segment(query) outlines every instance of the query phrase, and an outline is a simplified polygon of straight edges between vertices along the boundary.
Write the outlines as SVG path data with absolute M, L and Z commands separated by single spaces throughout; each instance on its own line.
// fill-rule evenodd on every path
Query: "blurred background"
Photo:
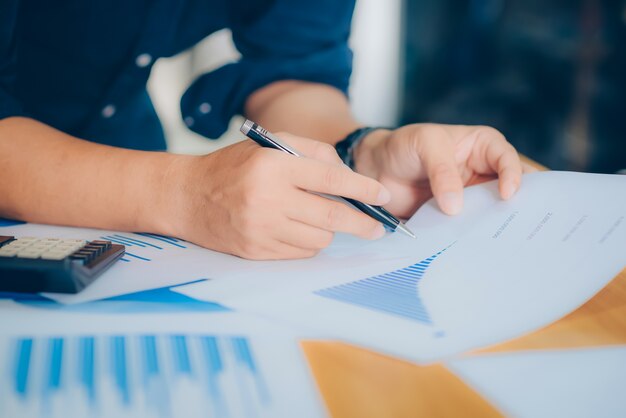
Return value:
M 355 59 L 351 90 L 351 102 L 357 118 L 368 125 L 389 126 L 418 122 L 432 122 L 491 125 L 501 130 L 520 152 L 553 169 L 613 173 L 626 167 L 626 0 L 385 0 L 357 0 L 351 41 Z M 148 88 L 165 128 L 170 150 L 179 153 L 207 153 L 242 138 L 236 131 L 241 120 L 234 120 L 230 131 L 220 139 L 208 140 L 189 131 L 182 121 L 179 108 L 180 96 L 195 77 L 238 57 L 228 31 L 222 31 L 209 37 L 194 48 L 170 59 L 161 59 L 154 67 Z

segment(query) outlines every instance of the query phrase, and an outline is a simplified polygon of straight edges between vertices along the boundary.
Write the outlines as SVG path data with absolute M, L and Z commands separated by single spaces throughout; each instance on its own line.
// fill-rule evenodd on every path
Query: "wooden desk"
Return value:
M 503 415 L 470 387 L 440 364 L 430 365 L 424 367 L 342 343 L 309 341 L 302 344 L 332 418 L 396 418 L 473 416 L 482 418 L 503 416 Z M 560 320 L 540 330 L 517 339 L 481 349 L 466 355 L 480 355 L 485 353 L 542 349 L 582 348 L 622 344 L 626 344 L 626 268 L 610 284 L 584 305 Z

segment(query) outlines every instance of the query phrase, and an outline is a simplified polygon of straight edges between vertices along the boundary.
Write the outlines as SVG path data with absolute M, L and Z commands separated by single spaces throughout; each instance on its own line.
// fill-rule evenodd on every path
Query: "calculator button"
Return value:
M 69 244 L 85 245 L 87 242 L 86 240 L 78 239 L 64 239 L 63 238 L 62 243 Z
M 64 249 L 56 247 L 53 248 L 48 250 L 43 253 L 55 253 L 62 254 L 65 256 L 67 256 L 73 253 L 75 251 L 72 249 Z
M 13 257 L 17 255 L 18 251 L 17 249 L 13 249 L 5 247 L 1 247 L 3 248 L 0 248 L 0 257 Z
M 35 244 L 34 244 L 25 248 L 24 249 L 24 250 L 29 249 L 27 250 L 37 251 L 41 253 L 49 250 L 54 246 L 52 245 L 44 245 L 37 243 Z
M 29 248 L 19 251 L 17 254 L 18 257 L 23 258 L 36 259 L 40 257 L 43 252 L 44 251 L 33 250 Z
M 36 239 L 31 239 L 19 238 L 12 242 L 15 243 L 27 244 L 29 245 L 37 241 Z
M 46 252 L 41 255 L 41 258 L 47 260 L 60 260 L 65 259 L 68 255 L 70 255 L 65 252 L 56 252 L 48 251 L 50 252 Z
M 112 243 L 109 241 L 98 240 L 94 240 L 89 243 L 96 245 L 108 245 Z
M 20 249 L 20 250 L 25 248 L 29 246 L 31 244 L 29 243 L 21 243 L 18 241 L 13 241 L 2 248 L 5 248 Z

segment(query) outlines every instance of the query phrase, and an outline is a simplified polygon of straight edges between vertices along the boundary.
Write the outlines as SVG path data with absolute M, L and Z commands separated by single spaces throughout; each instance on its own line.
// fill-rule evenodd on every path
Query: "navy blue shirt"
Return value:
M 191 47 L 210 34 L 225 28 L 232 30 L 233 40 L 242 57 L 239 61 L 224 66 L 195 80 L 181 99 L 182 114 L 189 128 L 207 137 L 216 138 L 224 132 L 233 115 L 242 113 L 245 101 L 252 92 L 274 81 L 288 79 L 309 81 L 328 84 L 346 92 L 351 71 L 352 55 L 347 43 L 355 0 L 111 0 L 103 2 L 80 0 L 1 0 L 0 5 L 0 119 L 12 116 L 32 117 L 67 133 L 99 143 L 144 150 L 164 150 L 165 144 L 162 130 L 146 89 L 150 69 L 157 58 L 171 56 Z

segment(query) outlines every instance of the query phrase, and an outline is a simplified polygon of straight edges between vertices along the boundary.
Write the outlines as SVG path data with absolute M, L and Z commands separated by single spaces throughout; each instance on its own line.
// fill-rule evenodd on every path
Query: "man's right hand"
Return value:
M 262 148 L 250 141 L 244 141 L 202 157 L 184 157 L 170 167 L 168 177 L 176 180 L 168 184 L 175 186 L 170 201 L 174 210 L 170 214 L 169 233 L 208 248 L 250 259 L 287 259 L 312 257 L 332 242 L 334 232 L 346 232 L 365 239 L 376 239 L 385 235 L 382 224 L 342 203 L 316 195 L 312 192 L 348 197 L 373 205 L 384 205 L 390 201 L 390 193 L 380 183 L 368 177 L 355 173 L 343 165 L 332 146 L 324 143 L 287 134 L 277 135 L 308 157 L 300 158 L 275 150 Z

